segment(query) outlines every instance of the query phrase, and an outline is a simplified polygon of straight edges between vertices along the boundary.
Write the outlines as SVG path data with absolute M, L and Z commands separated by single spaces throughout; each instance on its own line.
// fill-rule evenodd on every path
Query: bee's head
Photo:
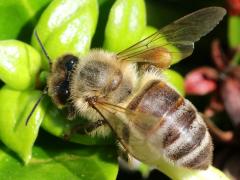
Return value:
M 77 56 L 71 55 L 64 55 L 55 62 L 53 63 L 50 74 L 47 81 L 48 91 L 49 96 L 50 96 L 55 104 L 59 107 L 63 107 L 68 101 L 70 96 L 69 86 L 70 80 L 71 82 L 72 73 L 77 64 L 79 60 Z
M 48 62 L 50 69 L 50 73 L 47 79 L 47 85 L 44 89 L 41 96 L 39 98 L 32 109 L 27 118 L 25 124 L 27 125 L 29 120 L 37 107 L 42 100 L 45 95 L 47 94 L 51 97 L 53 101 L 59 108 L 64 107 L 69 100 L 70 95 L 69 86 L 71 79 L 72 73 L 76 65 L 79 61 L 78 57 L 69 54 L 61 57 L 56 61 L 53 64 L 43 44 L 38 35 L 37 30 L 34 30 L 34 34 L 40 47 Z

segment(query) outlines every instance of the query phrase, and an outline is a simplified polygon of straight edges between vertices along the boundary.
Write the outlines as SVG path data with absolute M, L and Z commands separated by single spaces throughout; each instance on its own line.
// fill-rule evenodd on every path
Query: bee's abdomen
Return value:
M 149 132 L 148 137 L 151 138 L 154 147 L 161 149 L 165 157 L 176 164 L 186 167 L 196 169 L 206 169 L 211 162 L 212 158 L 212 142 L 206 127 L 203 121 L 191 103 L 178 94 L 177 92 L 162 81 L 156 80 L 146 85 L 144 89 L 132 100 L 128 107 L 135 111 L 147 112 L 160 119 L 147 131 Z

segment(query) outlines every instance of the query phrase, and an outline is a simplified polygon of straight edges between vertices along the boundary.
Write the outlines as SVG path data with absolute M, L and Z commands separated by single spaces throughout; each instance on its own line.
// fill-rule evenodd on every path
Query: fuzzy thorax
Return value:
M 131 95 L 136 85 L 137 77 L 137 73 L 135 65 L 128 63 L 118 61 L 115 54 L 103 51 L 104 50 L 92 50 L 87 56 L 82 58 L 79 62 L 73 73 L 72 78 L 70 85 L 70 89 L 71 93 L 70 100 L 79 114 L 84 117 L 92 121 L 96 121 L 102 118 L 98 112 L 89 105 L 87 99 L 94 97 L 100 98 L 105 101 L 109 103 L 116 104 L 123 104 Z

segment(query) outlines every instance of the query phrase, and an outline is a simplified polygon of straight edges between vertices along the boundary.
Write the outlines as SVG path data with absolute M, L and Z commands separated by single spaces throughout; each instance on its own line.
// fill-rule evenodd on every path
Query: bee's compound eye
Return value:
M 64 81 L 60 83 L 57 89 L 58 98 L 62 104 L 65 104 L 67 101 L 70 95 L 69 88 L 69 81 Z
M 75 65 L 78 61 L 78 58 L 74 56 L 70 55 L 66 56 L 66 59 L 67 57 L 65 64 L 65 68 L 68 70 L 66 71 L 71 71 Z

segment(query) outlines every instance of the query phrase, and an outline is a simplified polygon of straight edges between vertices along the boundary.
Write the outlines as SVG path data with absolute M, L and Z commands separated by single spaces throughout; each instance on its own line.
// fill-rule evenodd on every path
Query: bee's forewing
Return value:
M 123 60 L 135 62 L 143 62 L 152 64 L 157 66 L 161 68 L 165 68 L 169 66 L 173 62 L 183 59 L 192 54 L 194 46 L 194 42 L 198 41 L 200 38 L 210 32 L 221 20 L 226 13 L 226 9 L 219 7 L 207 7 L 209 8 L 204 8 L 183 17 L 166 26 L 143 40 L 128 48 L 117 54 L 119 60 Z
M 135 139 L 135 141 L 143 141 L 149 136 L 150 136 L 153 131 L 160 126 L 162 122 L 161 117 L 159 120 L 159 118 L 147 113 L 137 111 L 133 111 L 127 108 L 125 108 L 106 102 L 101 102 L 96 104 L 96 107 L 101 113 L 105 118 L 110 126 L 124 146 L 129 146 L 130 144 L 129 139 Z M 131 147 L 126 147 L 127 149 L 131 149 Z
M 105 102 L 103 103 L 96 103 L 96 107 L 103 115 L 117 137 L 121 144 L 125 149 L 129 153 L 134 157 L 139 160 L 148 164 L 155 165 L 155 161 L 162 157 L 161 149 L 159 149 L 161 145 L 158 144 L 162 141 L 159 140 L 163 137 L 156 135 L 156 130 L 158 130 L 164 120 L 147 113 L 137 111 L 133 111 L 128 108 L 125 108 Z

